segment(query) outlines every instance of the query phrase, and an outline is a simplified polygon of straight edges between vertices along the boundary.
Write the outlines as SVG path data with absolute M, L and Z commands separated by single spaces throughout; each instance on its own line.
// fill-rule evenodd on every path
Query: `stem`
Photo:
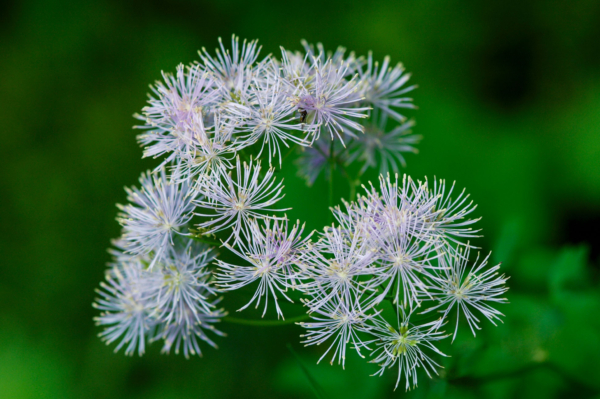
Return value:
M 334 142 L 332 139 L 330 144 L 329 163 L 330 168 L 329 179 L 329 208 L 333 207 L 333 176 L 335 163 L 334 150 Z M 333 214 L 331 217 L 333 218 Z
M 287 345 L 288 350 L 292 353 L 301 369 L 305 375 L 305 376 L 309 382 L 315 396 L 319 399 L 325 399 L 327 396 L 325 392 L 322 387 L 318 384 L 316 380 L 311 374 L 307 368 L 304 364 L 299 356 L 294 350 L 289 342 Z
M 191 238 L 201 243 L 218 247 L 222 246 L 222 243 L 215 240 L 212 240 L 208 238 L 197 236 L 193 234 L 192 233 Z
M 295 148 L 295 146 L 294 145 L 290 145 L 289 150 L 284 156 L 282 159 L 282 162 L 285 161 L 286 158 L 292 153 Z
M 253 326 L 263 327 L 272 326 L 278 326 L 291 324 L 302 321 L 307 320 L 310 316 L 307 314 L 285 320 L 256 320 L 236 318 L 227 316 L 222 319 L 223 321 L 234 324 L 246 325 Z

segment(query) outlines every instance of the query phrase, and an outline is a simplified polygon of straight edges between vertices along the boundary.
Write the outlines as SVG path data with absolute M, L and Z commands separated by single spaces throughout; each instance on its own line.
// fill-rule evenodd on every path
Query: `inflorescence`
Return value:
M 466 194 L 440 180 L 420 182 L 396 173 L 405 163 L 403 153 L 415 153 L 420 136 L 411 134 L 412 122 L 399 112 L 414 107 L 406 94 L 416 87 L 406 85 L 409 78 L 401 64 L 392 67 L 388 56 L 381 65 L 372 56 L 358 57 L 342 48 L 332 53 L 303 42 L 304 53 L 281 49 L 281 59 L 270 55 L 259 60 L 260 49 L 256 41 L 240 43 L 234 35 L 231 50 L 221 44 L 214 57 L 203 48 L 199 62 L 178 66 L 175 75 L 163 74 L 164 81 L 155 83 L 147 105 L 137 117 L 143 123 L 138 138 L 146 157 L 161 158 L 160 165 L 140 177 L 140 188 L 127 189 L 129 204 L 119 205 L 122 234 L 111 250 L 113 258 L 94 305 L 103 312 L 95 320 L 106 329 L 99 335 L 108 343 L 118 342 L 116 350 L 144 354 L 146 342 L 163 341 L 163 353 L 201 354 L 202 341 L 216 348 L 213 335 L 225 335 L 214 326 L 228 314 L 218 306 L 222 294 L 248 286 L 256 291 L 241 311 L 249 306 L 261 307 L 263 317 L 272 306 L 279 319 L 284 317 L 280 301 L 292 301 L 291 293 L 295 291 L 311 320 L 299 323 L 307 332 L 300 337 L 306 345 L 324 344 L 327 348 L 321 357 L 344 365 L 348 348 L 379 365 L 378 376 L 388 368 L 398 369 L 396 388 L 404 374 L 406 389 L 417 384 L 417 368 L 422 368 L 430 377 L 440 366 L 434 359 L 444 355 L 434 344 L 448 336 L 456 337 L 460 317 L 465 318 L 473 334 L 479 329 L 481 316 L 496 324 L 502 314 L 490 305 L 506 302 L 506 277 L 498 273 L 499 266 L 487 267 L 489 257 L 470 259 L 471 241 L 479 232 L 472 227 L 478 219 L 469 219 L 475 207 Z M 305 233 L 301 222 L 289 223 L 278 202 L 285 194 L 275 172 L 295 144 L 303 150 L 296 162 L 299 172 L 311 185 L 322 172 L 330 180 L 335 166 L 342 169 L 355 162 L 361 163 L 359 175 L 369 168 L 380 169 L 379 183 L 365 186 L 357 198 L 332 208 L 334 222 L 319 232 Z M 217 258 L 217 246 L 228 251 L 233 264 Z M 451 333 L 443 331 L 452 317 Z

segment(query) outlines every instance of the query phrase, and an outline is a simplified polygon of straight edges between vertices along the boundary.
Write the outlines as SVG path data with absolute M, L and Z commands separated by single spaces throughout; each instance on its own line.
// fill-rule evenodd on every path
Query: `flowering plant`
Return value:
M 359 58 L 339 47 L 333 54 L 304 42 L 304 53 L 281 49 L 281 60 L 271 55 L 259 60 L 260 49 L 255 41 L 241 43 L 234 35 L 230 51 L 221 43 L 215 57 L 203 49 L 198 63 L 178 66 L 175 75 L 163 74 L 164 81 L 155 83 L 147 105 L 137 117 L 143 123 L 138 138 L 146 156 L 162 159 L 156 169 L 142 174 L 139 188 L 127 189 L 128 205 L 119 205 L 122 236 L 114 241 L 113 258 L 94 305 L 102 311 L 95 321 L 105 327 L 101 337 L 127 354 L 144 353 L 146 342 L 163 341 L 163 352 L 182 350 L 185 356 L 200 354 L 202 342 L 215 346 L 214 335 L 225 335 L 214 325 L 229 316 L 219 307 L 220 295 L 249 285 L 256 291 L 240 311 L 251 305 L 262 308 L 264 317 L 270 304 L 279 318 L 285 318 L 279 301 L 293 301 L 292 293 L 299 295 L 308 316 L 298 323 L 307 331 L 302 337 L 305 345 L 328 345 L 322 356 L 344 365 L 348 348 L 380 365 L 379 375 L 392 366 L 398 369 L 396 388 L 404 374 L 406 388 L 416 384 L 419 366 L 430 376 L 440 367 L 434 358 L 445 355 L 435 346 L 437 341 L 457 334 L 459 318 L 465 318 L 474 335 L 482 316 L 495 324 L 502 314 L 490 305 L 505 302 L 506 277 L 498 273 L 499 266 L 487 267 L 489 257 L 471 259 L 474 220 L 469 218 L 475 207 L 463 190 L 458 194 L 442 180 L 420 181 L 398 176 L 399 167 L 405 164 L 403 153 L 414 152 L 420 137 L 411 133 L 412 124 L 399 111 L 415 107 L 405 95 L 416 87 L 406 85 L 409 78 L 401 65 L 391 66 L 388 56 L 381 65 L 370 55 Z M 311 185 L 322 172 L 331 183 L 334 171 L 340 171 L 350 185 L 350 200 L 331 209 L 334 222 L 319 232 L 305 233 L 302 223 L 290 223 L 278 204 L 285 192 L 275 173 L 297 144 L 303 151 L 296 161 L 299 173 Z M 363 171 L 379 167 L 379 181 L 355 192 Z M 350 178 L 347 166 L 355 162 L 361 163 L 358 178 Z M 218 258 L 217 247 L 232 253 L 233 264 Z M 444 333 L 445 324 L 452 318 L 453 333 Z

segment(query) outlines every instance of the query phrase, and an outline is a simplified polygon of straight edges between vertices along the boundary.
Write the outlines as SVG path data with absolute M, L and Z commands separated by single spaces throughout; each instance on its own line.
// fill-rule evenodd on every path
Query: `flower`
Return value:
M 419 305 L 421 298 L 429 296 L 429 286 L 427 282 L 431 275 L 431 271 L 439 268 L 434 262 L 440 255 L 438 249 L 440 245 L 439 241 L 429 235 L 418 227 L 418 219 L 412 215 L 408 215 L 400 225 L 391 225 L 391 221 L 386 221 L 387 226 L 374 230 L 371 246 L 378 248 L 378 263 L 376 267 L 375 275 L 371 283 L 372 287 L 385 286 L 384 290 L 377 298 L 378 302 L 382 301 L 390 291 L 393 297 L 393 304 L 399 304 L 400 300 L 411 308 Z
M 155 292 L 155 286 L 154 282 L 158 276 L 157 272 L 144 269 L 147 262 L 142 258 L 121 254 L 116 258 L 119 262 L 113 264 L 106 274 L 106 283 L 101 283 L 101 290 L 97 290 L 99 297 L 92 306 L 103 311 L 95 320 L 97 325 L 106 326 L 105 330 L 98 335 L 108 344 L 121 338 L 120 342 L 115 349 L 115 353 L 126 345 L 125 354 L 130 356 L 137 350 L 140 357 L 145 351 L 145 341 L 152 332 L 156 325 L 155 319 L 151 317 L 152 307 L 152 298 Z
M 454 182 L 446 194 L 446 184 L 444 180 L 434 180 L 433 190 L 429 190 L 425 181 L 426 194 L 421 201 L 424 203 L 433 203 L 433 207 L 427 212 L 429 213 L 425 218 L 427 222 L 436 233 L 443 236 L 447 240 L 461 246 L 470 245 L 459 241 L 459 238 L 466 238 L 479 237 L 475 234 L 481 230 L 474 230 L 469 226 L 480 220 L 480 218 L 464 220 L 466 216 L 475 210 L 477 206 L 473 204 L 473 201 L 467 202 L 469 195 L 465 195 L 465 188 L 456 199 L 452 199 L 451 196 L 454 190 L 455 184 Z
M 337 356 L 338 365 L 341 363 L 343 368 L 345 367 L 346 351 L 347 345 L 351 342 L 354 348 L 360 356 L 364 358 L 360 350 L 362 348 L 370 351 L 370 349 L 357 333 L 369 331 L 370 327 L 367 323 L 380 313 L 377 311 L 373 311 L 369 308 L 363 310 L 360 306 L 360 303 L 356 302 L 349 304 L 343 301 L 337 302 L 340 298 L 334 298 L 334 300 L 325 301 L 323 306 L 309 313 L 314 321 L 296 323 L 308 330 L 307 334 L 301 335 L 301 338 L 306 338 L 303 342 L 305 346 L 322 344 L 331 338 L 335 337 L 328 349 L 322 355 L 317 362 L 318 363 L 335 347 L 332 358 L 330 362 L 332 365 Z
M 222 174 L 226 174 L 227 170 L 232 168 L 231 159 L 239 148 L 231 141 L 233 133 L 233 128 L 228 124 L 224 122 L 218 113 L 213 116 L 213 126 L 209 129 L 205 129 L 202 118 L 194 118 L 194 127 L 195 125 L 193 145 L 190 146 L 187 152 L 180 155 L 179 162 L 175 163 L 172 168 L 171 178 L 177 182 L 191 181 L 200 176 L 196 183 L 195 188 L 198 189 L 198 184 L 204 177 L 214 175 L 218 177 Z
M 355 298 L 359 298 L 370 287 L 365 287 L 358 280 L 359 276 L 370 276 L 374 271 L 373 264 L 376 260 L 376 256 L 364 243 L 360 234 L 349 235 L 341 229 L 333 227 L 324 229 L 319 240 L 306 255 L 303 260 L 305 270 L 304 274 L 308 281 L 302 285 L 302 290 L 312 297 L 306 304 L 313 311 L 325 306 L 334 297 L 338 296 L 340 301 L 350 304 Z
M 294 269 L 294 264 L 299 261 L 303 254 L 310 235 L 303 239 L 301 237 L 304 227 L 300 227 L 299 222 L 289 231 L 287 221 L 274 221 L 271 228 L 271 220 L 265 220 L 262 229 L 256 220 L 252 220 L 245 236 L 247 244 L 241 241 L 238 249 L 227 244 L 223 244 L 236 255 L 250 264 L 249 266 L 239 266 L 217 260 L 219 271 L 216 276 L 220 288 L 226 291 L 238 289 L 259 280 L 259 284 L 255 293 L 248 303 L 237 311 L 242 311 L 255 301 L 258 308 L 263 297 L 265 302 L 262 317 L 266 313 L 268 305 L 268 296 L 272 295 L 278 317 L 284 317 L 278 303 L 278 294 L 291 302 L 293 301 L 285 294 L 288 288 L 297 289 L 298 274 Z
M 436 367 L 441 367 L 422 350 L 428 349 L 442 356 L 446 356 L 434 346 L 433 342 L 448 337 L 432 327 L 437 326 L 437 321 L 418 326 L 411 326 L 409 322 L 411 312 L 407 315 L 401 305 L 402 319 L 398 318 L 398 327 L 395 328 L 381 318 L 375 319 L 375 326 L 369 331 L 377 337 L 366 344 L 376 344 L 372 354 L 375 358 L 370 362 L 379 364 L 381 368 L 373 375 L 382 375 L 386 369 L 398 364 L 398 376 L 396 382 L 395 389 L 397 388 L 403 373 L 406 381 L 406 391 L 410 388 L 412 378 L 412 385 L 417 386 L 417 368 L 422 367 L 431 379 L 431 372 L 437 373 Z
M 204 196 L 193 202 L 198 206 L 214 213 L 196 213 L 197 215 L 211 219 L 197 225 L 203 229 L 208 229 L 208 234 L 230 228 L 234 231 L 230 237 L 235 237 L 235 241 L 239 240 L 242 231 L 247 232 L 250 218 L 266 219 L 265 218 L 275 219 L 275 216 L 267 216 L 257 212 L 262 211 L 284 211 L 288 209 L 274 209 L 270 207 L 283 198 L 282 189 L 282 182 L 275 184 L 274 179 L 274 169 L 270 168 L 261 180 L 261 169 L 260 162 L 243 163 L 242 169 L 239 156 L 236 160 L 236 177 L 234 181 L 230 173 L 217 178 L 211 178 L 203 179 L 200 190 Z
M 403 122 L 406 118 L 391 108 L 416 108 L 411 102 L 412 98 L 403 97 L 403 95 L 417 87 L 415 86 L 403 87 L 410 77 L 410 74 L 404 74 L 404 68 L 400 62 L 393 68 L 389 66 L 390 61 L 390 57 L 386 56 L 383 63 L 380 67 L 378 62 L 373 61 L 372 53 L 369 51 L 365 70 L 359 69 L 360 77 L 359 87 L 365 103 L 369 104 L 387 114 L 399 122 Z
M 386 113 L 381 113 L 378 121 L 366 126 L 364 135 L 360 135 L 354 140 L 350 146 L 350 151 L 351 155 L 346 162 L 348 165 L 356 160 L 364 162 L 360 172 L 363 173 L 367 168 L 379 166 L 380 174 L 386 175 L 391 169 L 394 173 L 399 171 L 398 163 L 406 168 L 406 163 L 402 153 L 409 152 L 416 153 L 419 151 L 412 145 L 417 143 L 421 140 L 422 136 L 418 135 L 412 135 L 410 130 L 414 125 L 414 121 L 409 121 L 396 127 L 390 131 L 386 133 L 387 117 Z
M 165 83 L 157 82 L 155 86 L 150 86 L 156 97 L 150 96 L 148 101 L 150 105 L 143 108 L 143 116 L 137 115 L 137 119 L 146 121 L 146 125 L 136 127 L 149 130 L 138 136 L 138 141 L 145 147 L 144 157 L 158 157 L 164 154 L 170 154 L 160 165 L 173 161 L 177 156 L 189 153 L 194 145 L 194 137 L 198 129 L 203 130 L 203 126 L 198 126 L 196 121 L 198 117 L 202 118 L 204 108 L 217 99 L 218 93 L 213 89 L 214 83 L 210 74 L 206 72 L 198 65 L 191 66 L 186 68 L 180 63 L 175 76 L 163 73 Z
M 262 143 L 258 156 L 259 158 L 266 146 L 269 163 L 271 163 L 271 158 L 277 156 L 281 167 L 282 159 L 280 143 L 289 148 L 288 141 L 298 144 L 308 144 L 302 139 L 290 133 L 295 130 L 301 130 L 302 126 L 297 123 L 290 123 L 294 121 L 295 107 L 287 100 L 288 94 L 283 90 L 281 80 L 277 76 L 274 80 L 268 78 L 263 81 L 259 81 L 249 89 L 249 99 L 246 105 L 234 103 L 229 104 L 227 111 L 232 119 L 236 119 L 242 134 L 238 135 L 237 139 L 246 145 L 254 143 L 262 139 Z
M 247 96 L 247 91 L 253 78 L 260 70 L 261 66 L 255 67 L 254 64 L 258 57 L 260 50 L 256 40 L 248 42 L 244 40 L 240 51 L 239 38 L 234 35 L 232 37 L 232 51 L 226 50 L 220 37 L 219 42 L 220 49 L 216 49 L 217 58 L 213 58 L 204 47 L 199 54 L 204 64 L 205 68 L 213 73 L 218 90 L 223 97 L 221 101 L 244 102 Z
M 343 135 L 354 136 L 354 132 L 363 132 L 363 126 L 350 118 L 366 118 L 369 107 L 359 107 L 358 104 L 361 99 L 354 77 L 349 80 L 345 80 L 348 72 L 353 66 L 352 62 L 346 61 L 336 65 L 331 58 L 323 62 L 323 57 L 313 57 L 307 79 L 300 80 L 295 76 L 283 76 L 292 85 L 298 85 L 290 100 L 296 106 L 299 112 L 306 114 L 306 121 L 311 143 L 320 137 L 320 129 L 326 126 L 333 141 L 334 135 L 343 142 Z M 283 72 L 289 71 L 291 67 L 284 67 Z
M 461 311 L 475 337 L 475 329 L 479 330 L 479 320 L 472 311 L 473 309 L 478 311 L 496 326 L 495 320 L 501 321 L 503 314 L 489 305 L 490 302 L 501 303 L 507 303 L 507 298 L 500 298 L 508 289 L 505 285 L 508 278 L 498 273 L 500 265 L 485 269 L 491 253 L 478 264 L 479 259 L 478 255 L 469 272 L 465 275 L 466 270 L 469 259 L 470 247 L 460 248 L 455 252 L 450 251 L 442 258 L 444 267 L 440 268 L 437 274 L 433 279 L 433 298 L 439 303 L 422 313 L 428 312 L 438 309 L 442 314 L 442 320 L 446 318 L 455 306 L 457 310 L 456 325 L 453 337 L 453 341 L 456 337 Z
M 164 168 L 158 173 L 145 172 L 140 178 L 141 190 L 134 187 L 130 189 L 126 188 L 128 199 L 131 203 L 127 205 L 117 205 L 121 211 L 117 219 L 123 227 L 123 234 L 122 238 L 126 243 L 127 252 L 137 255 L 155 253 L 151 266 L 164 255 L 167 248 L 173 244 L 173 234 L 186 235 L 180 231 L 183 226 L 187 224 L 192 217 L 193 205 L 191 201 L 196 197 L 196 192 L 192 190 L 187 182 L 177 183 L 168 181 Z
M 154 316 L 160 327 L 158 332 L 153 340 L 164 338 L 163 352 L 168 353 L 174 344 L 176 354 L 181 344 L 186 359 L 190 354 L 201 354 L 198 338 L 216 348 L 215 343 L 206 335 L 205 330 L 209 330 L 221 336 L 223 334 L 212 325 L 226 315 L 222 310 L 215 309 L 216 305 L 220 300 L 211 298 L 218 292 L 210 281 L 211 274 L 206 266 L 213 260 L 214 254 L 204 246 L 196 244 L 189 240 L 185 247 L 170 250 L 161 267 L 161 282 L 156 291 Z

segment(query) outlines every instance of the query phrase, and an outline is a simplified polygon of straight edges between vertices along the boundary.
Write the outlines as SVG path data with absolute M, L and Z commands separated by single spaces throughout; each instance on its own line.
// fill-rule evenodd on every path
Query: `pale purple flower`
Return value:
M 225 229 L 232 228 L 232 233 L 230 237 L 235 237 L 235 241 L 239 240 L 242 231 L 247 232 L 250 218 L 259 219 L 277 219 L 277 217 L 265 215 L 258 212 L 284 211 L 288 209 L 276 209 L 271 207 L 283 197 L 282 191 L 283 187 L 282 182 L 275 184 L 274 169 L 271 168 L 261 177 L 261 166 L 259 161 L 248 163 L 244 162 L 242 167 L 238 156 L 235 169 L 236 177 L 232 177 L 231 173 L 220 176 L 222 178 L 207 178 L 202 180 L 200 192 L 205 196 L 194 201 L 196 205 L 212 213 L 195 213 L 210 220 L 197 224 L 199 228 L 206 229 L 211 234 Z
M 260 150 L 257 157 L 261 155 L 265 147 L 270 164 L 272 157 L 279 157 L 280 168 L 282 163 L 282 152 L 281 145 L 289 148 L 288 142 L 307 145 L 303 139 L 294 135 L 293 131 L 302 129 L 295 115 L 296 108 L 287 99 L 288 95 L 283 90 L 280 78 L 267 78 L 262 84 L 256 84 L 249 90 L 250 102 L 246 105 L 232 103 L 228 105 L 227 111 L 231 118 L 236 118 L 240 134 L 235 138 L 247 145 L 262 141 Z
M 302 238 L 303 227 L 298 223 L 289 230 L 287 221 L 274 221 L 272 226 L 270 220 L 265 220 L 263 227 L 253 220 L 250 224 L 248 231 L 245 235 L 245 242 L 241 240 L 235 248 L 227 243 L 223 245 L 250 265 L 235 265 L 217 260 L 219 271 L 216 276 L 220 288 L 225 291 L 235 290 L 258 281 L 258 286 L 253 296 L 248 303 L 237 311 L 242 311 L 254 302 L 257 308 L 264 299 L 263 318 L 266 313 L 270 295 L 273 299 L 278 317 L 284 317 L 278 303 L 278 297 L 282 297 L 291 302 L 293 301 L 285 294 L 289 288 L 294 289 L 298 287 L 298 273 L 294 267 L 305 251 L 306 244 L 310 237 Z
M 351 304 L 342 301 L 338 303 L 338 298 L 334 298 L 324 302 L 323 306 L 309 313 L 312 319 L 310 322 L 304 322 L 296 323 L 307 330 L 307 333 L 301 336 L 304 340 L 305 346 L 323 344 L 332 338 L 333 340 L 326 351 L 322 355 L 317 362 L 318 363 L 334 348 L 331 360 L 331 365 L 337 359 L 337 364 L 341 363 L 343 368 L 345 368 L 346 353 L 347 346 L 351 343 L 352 349 L 356 350 L 359 356 L 364 357 L 360 350 L 363 349 L 370 350 L 359 334 L 371 330 L 368 322 L 380 313 L 370 308 L 362 309 L 359 302 Z
M 467 238 L 478 237 L 479 229 L 473 230 L 470 226 L 481 219 L 466 219 L 466 216 L 473 212 L 477 206 L 469 198 L 469 194 L 465 195 L 465 188 L 454 200 L 452 196 L 455 186 L 455 182 L 446 193 L 446 180 L 438 180 L 434 179 L 433 189 L 431 191 L 427 186 L 427 181 L 424 183 L 427 188 L 427 194 L 422 201 L 428 203 L 433 202 L 433 208 L 428 212 L 427 221 L 437 234 L 442 235 L 448 240 L 460 245 L 470 245 L 461 242 L 458 238 Z
M 174 345 L 176 354 L 182 345 L 185 357 L 196 354 L 201 355 L 198 339 L 206 342 L 212 346 L 216 347 L 213 341 L 205 334 L 205 330 L 209 330 L 219 335 L 223 334 L 212 325 L 226 315 L 223 311 L 214 307 L 219 300 L 212 298 L 216 295 L 217 290 L 210 281 L 211 274 L 206 266 L 213 260 L 214 254 L 201 245 L 196 244 L 192 241 L 188 241 L 187 245 L 183 248 L 172 249 L 161 265 L 161 279 L 154 299 L 155 303 L 154 316 L 161 327 L 153 340 L 164 339 L 163 352 L 168 353 Z
M 479 330 L 479 320 L 472 310 L 479 312 L 493 324 L 496 325 L 495 320 L 501 321 L 502 313 L 491 307 L 489 303 L 507 303 L 507 299 L 501 297 L 508 289 L 505 284 L 508 278 L 498 273 L 500 264 L 486 269 L 490 254 L 479 263 L 479 254 L 467 274 L 467 264 L 469 260 L 470 247 L 460 248 L 456 251 L 448 251 L 443 258 L 443 266 L 433 279 L 433 297 L 438 303 L 424 312 L 436 310 L 442 313 L 442 320 L 447 318 L 454 307 L 456 307 L 456 325 L 453 337 L 453 341 L 457 333 L 459 320 L 462 312 L 474 336 L 475 330 Z
M 409 323 L 410 313 L 406 315 L 402 307 L 402 320 L 398 319 L 398 325 L 396 329 L 382 319 L 375 319 L 375 326 L 370 330 L 371 334 L 375 335 L 376 339 L 367 342 L 376 346 L 372 354 L 375 358 L 371 362 L 376 363 L 382 368 L 373 375 L 382 375 L 386 368 L 391 368 L 397 364 L 398 372 L 395 388 L 397 388 L 403 373 L 406 381 L 406 390 L 417 385 L 417 369 L 422 368 L 430 378 L 432 373 L 438 374 L 436 369 L 440 367 L 424 350 L 426 349 L 441 356 L 447 356 L 434 346 L 434 342 L 448 337 L 435 329 L 436 321 L 418 326 L 413 326 Z
M 371 286 L 384 286 L 383 292 L 377 297 L 377 302 L 381 302 L 390 292 L 394 304 L 403 303 L 411 308 L 418 306 L 421 298 L 430 296 L 427 278 L 431 276 L 432 271 L 439 269 L 434 261 L 441 255 L 437 250 L 440 245 L 439 241 L 433 239 L 419 226 L 418 219 L 409 214 L 399 226 L 392 226 L 390 220 L 387 227 L 375 229 L 371 238 L 373 247 L 378 248 L 378 262 Z
M 361 173 L 370 167 L 377 167 L 379 164 L 379 172 L 384 175 L 391 171 L 398 172 L 399 170 L 398 163 L 403 167 L 407 167 L 403 154 L 407 152 L 418 153 L 414 145 L 420 141 L 422 136 L 412 134 L 410 129 L 414 126 L 414 122 L 410 121 L 396 127 L 389 131 L 387 129 L 387 115 L 382 113 L 378 120 L 366 126 L 364 134 L 357 137 L 350 145 L 350 156 L 346 163 L 349 164 L 356 160 L 363 163 Z
M 232 45 L 231 51 L 225 48 L 220 37 L 219 42 L 220 49 L 216 49 L 216 57 L 211 56 L 204 48 L 199 54 L 206 69 L 211 71 L 215 77 L 216 83 L 223 97 L 223 101 L 230 101 L 242 103 L 246 99 L 248 90 L 254 76 L 258 74 L 260 70 L 260 66 L 256 68 L 254 65 L 258 57 L 260 50 L 256 40 L 248 42 L 244 40 L 240 49 L 239 37 L 233 35 L 231 43 Z
M 196 192 L 192 190 L 187 182 L 177 183 L 169 181 L 163 168 L 157 173 L 146 172 L 140 177 L 141 189 L 134 187 L 130 189 L 126 188 L 128 199 L 131 203 L 127 205 L 117 205 L 121 211 L 118 220 L 123 227 L 123 234 L 122 238 L 126 244 L 127 252 L 138 255 L 153 253 L 152 265 L 163 256 L 166 250 L 173 245 L 173 234 L 185 235 L 189 234 L 182 231 L 193 215 L 192 211 L 194 207 L 192 201 L 196 197 Z
M 306 115 L 304 119 L 309 131 L 307 138 L 312 143 L 320 137 L 321 129 L 326 128 L 332 140 L 336 137 L 342 141 L 345 135 L 354 136 L 356 132 L 363 133 L 364 127 L 353 118 L 367 118 L 366 112 L 371 108 L 365 107 L 359 107 L 358 103 L 361 99 L 355 79 L 345 80 L 349 70 L 352 66 L 349 62 L 345 62 L 340 65 L 336 64 L 330 59 L 325 62 L 320 58 L 313 58 L 310 77 L 305 80 L 294 94 L 291 101 L 297 108 L 299 112 Z M 284 77 L 288 80 L 294 77 Z
M 218 176 L 222 174 L 226 174 L 227 170 L 232 168 L 231 161 L 238 148 L 230 141 L 232 140 L 233 128 L 228 124 L 223 122 L 222 118 L 219 114 L 215 114 L 213 118 L 213 126 L 209 129 L 205 129 L 201 117 L 195 121 L 196 128 L 193 134 L 193 144 L 186 153 L 182 153 L 177 164 L 176 162 L 172 167 L 171 178 L 176 181 L 183 181 L 196 179 L 199 175 L 201 179 L 207 175 L 213 175 Z M 197 188 L 199 182 L 197 181 L 194 188 Z
M 106 272 L 106 283 L 101 283 L 101 290 L 96 290 L 99 296 L 93 306 L 103 312 L 95 320 L 97 325 L 105 326 L 105 330 L 98 335 L 108 344 L 120 339 L 119 344 L 115 347 L 115 352 L 125 346 L 125 355 L 131 355 L 137 350 L 140 357 L 145 351 L 145 341 L 152 333 L 156 326 L 156 320 L 151 316 L 152 310 L 152 298 L 155 294 L 156 280 L 158 276 L 156 271 L 146 270 L 147 261 L 139 257 L 130 256 L 120 253 L 115 264 Z
M 359 281 L 360 276 L 369 276 L 374 272 L 373 265 L 377 259 L 374 253 L 366 246 L 360 234 L 349 236 L 343 230 L 333 227 L 325 229 L 320 238 L 303 260 L 306 270 L 304 274 L 309 280 L 303 284 L 303 290 L 313 298 L 307 304 L 311 310 L 316 310 L 323 306 L 335 296 L 339 296 L 340 300 L 348 304 L 356 298 L 361 297 L 366 290 L 371 290 Z
M 201 118 L 206 106 L 218 99 L 218 94 L 214 89 L 213 78 L 198 65 L 186 67 L 180 64 L 175 76 L 163 73 L 164 83 L 158 81 L 152 89 L 156 97 L 151 96 L 148 101 L 150 105 L 143 108 L 143 116 L 135 116 L 147 123 L 143 126 L 136 127 L 149 130 L 138 136 L 138 141 L 145 147 L 144 157 L 158 157 L 164 154 L 170 154 L 162 164 L 173 161 L 176 157 L 182 154 L 187 154 L 194 145 L 194 132 L 204 127 L 198 127 L 196 123 L 197 117 Z
M 416 88 L 416 86 L 403 87 L 409 79 L 411 74 L 404 74 L 404 67 L 399 63 L 393 68 L 389 66 L 390 62 L 390 57 L 386 56 L 382 65 L 373 60 L 372 53 L 369 52 L 365 70 L 360 70 L 360 83 L 359 85 L 361 94 L 364 98 L 363 102 L 369 104 L 387 114 L 398 121 L 403 123 L 406 118 L 392 108 L 416 108 L 412 103 L 412 98 L 404 97 L 406 93 Z

